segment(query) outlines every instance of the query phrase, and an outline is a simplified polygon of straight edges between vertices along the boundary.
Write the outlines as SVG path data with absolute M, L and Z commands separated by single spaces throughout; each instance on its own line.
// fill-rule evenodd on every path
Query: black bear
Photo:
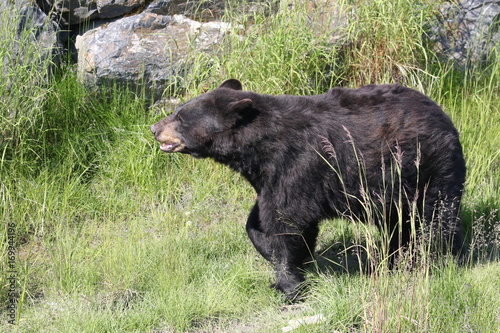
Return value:
M 230 78 L 216 89 L 199 96 L 178 107 L 173 114 L 151 126 L 155 139 L 161 143 L 160 149 L 166 153 L 179 152 L 201 158 L 208 157 L 227 165 L 244 176 L 255 189 L 258 197 L 246 224 L 248 235 L 258 252 L 275 266 L 276 277 L 275 288 L 284 292 L 288 298 L 296 297 L 298 286 L 305 280 L 301 265 L 313 251 L 318 233 L 318 223 L 325 218 L 347 216 L 389 227 L 392 234 L 390 249 L 395 252 L 410 241 L 412 230 L 439 229 L 448 245 L 456 252 L 461 244 L 461 225 L 458 216 L 466 169 L 458 134 L 450 119 L 437 104 L 417 91 L 397 85 L 369 85 L 356 89 L 334 88 L 324 94 L 313 96 L 271 96 L 243 90 L 240 81 Z

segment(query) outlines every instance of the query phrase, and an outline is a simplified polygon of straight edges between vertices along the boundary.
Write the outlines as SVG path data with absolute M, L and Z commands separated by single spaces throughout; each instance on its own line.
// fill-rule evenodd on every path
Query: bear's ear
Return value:
M 241 100 L 229 103 L 228 108 L 232 111 L 242 114 L 249 110 L 251 110 L 253 103 L 251 99 L 246 98 Z
M 225 81 L 218 87 L 221 88 L 226 88 L 236 90 L 242 90 L 242 85 L 240 81 L 236 79 L 229 79 Z

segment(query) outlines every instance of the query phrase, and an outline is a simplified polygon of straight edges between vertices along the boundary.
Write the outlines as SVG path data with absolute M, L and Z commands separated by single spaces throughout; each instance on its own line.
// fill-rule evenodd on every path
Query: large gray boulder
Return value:
M 500 38 L 499 30 L 500 22 L 500 1 L 488 0 L 460 0 L 457 2 L 448 2 L 442 5 L 440 9 L 440 14 L 437 21 L 432 24 L 429 34 L 431 41 L 435 42 L 436 51 L 446 60 L 451 62 L 459 67 L 464 68 L 474 64 L 480 64 L 488 61 L 489 57 L 495 49 L 499 52 Z
M 76 46 L 78 50 L 78 76 L 87 86 L 97 86 L 115 83 L 128 87 L 139 92 L 144 90 L 147 96 L 157 100 L 166 88 L 175 88 L 176 84 L 189 69 L 189 55 L 198 52 L 208 51 L 213 45 L 218 43 L 230 27 L 227 23 L 215 22 L 202 23 L 191 20 L 181 15 L 160 15 L 149 12 L 123 18 L 87 32 L 82 36 L 77 37 Z

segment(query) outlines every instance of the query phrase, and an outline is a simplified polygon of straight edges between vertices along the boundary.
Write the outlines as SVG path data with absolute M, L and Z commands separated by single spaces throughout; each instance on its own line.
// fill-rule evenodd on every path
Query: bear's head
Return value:
M 167 153 L 177 152 L 190 154 L 196 157 L 210 156 L 211 146 L 216 139 L 228 134 L 228 132 L 244 124 L 252 109 L 252 100 L 243 92 L 241 83 L 235 79 L 230 79 L 223 82 L 218 88 L 190 100 L 177 108 L 174 113 L 151 126 L 151 130 L 157 141 L 161 143 L 160 149 Z

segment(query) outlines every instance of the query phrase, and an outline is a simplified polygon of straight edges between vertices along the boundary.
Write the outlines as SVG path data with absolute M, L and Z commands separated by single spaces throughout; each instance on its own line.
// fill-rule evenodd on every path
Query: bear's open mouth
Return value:
M 160 147 L 161 150 L 165 152 L 172 152 L 180 145 L 177 143 L 162 143 Z

